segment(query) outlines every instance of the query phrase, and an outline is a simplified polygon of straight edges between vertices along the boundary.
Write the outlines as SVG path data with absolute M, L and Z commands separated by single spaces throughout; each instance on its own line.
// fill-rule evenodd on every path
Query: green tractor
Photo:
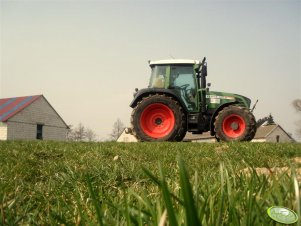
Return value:
M 252 140 L 256 132 L 256 121 L 250 109 L 251 99 L 240 95 L 222 92 L 209 91 L 210 84 L 206 85 L 207 68 L 206 57 L 202 62 L 195 60 L 182 60 L 174 59 L 170 60 L 150 61 L 149 63 L 152 70 L 149 87 L 141 90 L 135 89 L 134 98 L 130 105 L 133 109 L 131 116 L 132 132 L 139 141 L 181 141 L 185 136 L 187 131 L 195 134 L 199 134 L 210 131 L 211 135 L 216 137 L 217 141 L 248 141 Z

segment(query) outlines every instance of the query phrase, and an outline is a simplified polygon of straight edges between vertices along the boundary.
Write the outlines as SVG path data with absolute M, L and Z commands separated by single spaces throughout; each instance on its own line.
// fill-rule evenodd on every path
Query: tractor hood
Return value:
M 209 109 L 214 109 L 223 104 L 233 102 L 237 102 L 237 104 L 248 109 L 249 109 L 251 104 L 251 100 L 248 98 L 244 96 L 236 94 L 230 93 L 213 91 L 209 91 L 206 96 L 206 99 L 208 106 Z

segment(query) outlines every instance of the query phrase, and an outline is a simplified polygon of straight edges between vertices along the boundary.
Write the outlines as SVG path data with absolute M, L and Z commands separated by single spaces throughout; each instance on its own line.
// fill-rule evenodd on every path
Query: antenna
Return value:
M 251 110 L 251 112 L 252 114 L 258 102 L 258 99 L 257 99 Z
M 169 56 L 173 59 L 175 59 L 175 57 L 173 57 L 170 53 Z

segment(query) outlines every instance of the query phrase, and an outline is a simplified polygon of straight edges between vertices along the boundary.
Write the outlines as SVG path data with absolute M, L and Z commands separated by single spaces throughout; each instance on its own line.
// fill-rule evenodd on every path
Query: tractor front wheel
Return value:
M 253 139 L 255 135 L 256 131 L 256 123 L 255 118 L 252 113 L 248 110 L 238 106 L 232 105 L 227 107 L 226 107 L 218 113 L 217 117 L 216 117 L 214 125 L 215 129 L 215 135 L 218 140 L 225 141 L 249 141 Z
M 142 98 L 134 109 L 132 113 L 131 121 L 134 135 L 141 141 L 179 141 L 183 139 L 183 134 L 186 133 L 186 118 L 183 110 L 179 103 L 171 97 L 167 96 L 163 94 L 155 94 Z

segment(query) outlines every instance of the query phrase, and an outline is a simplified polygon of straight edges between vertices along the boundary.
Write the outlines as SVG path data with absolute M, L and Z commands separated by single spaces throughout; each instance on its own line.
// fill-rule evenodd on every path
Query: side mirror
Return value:
M 211 83 L 207 83 L 207 87 L 211 87 Z

